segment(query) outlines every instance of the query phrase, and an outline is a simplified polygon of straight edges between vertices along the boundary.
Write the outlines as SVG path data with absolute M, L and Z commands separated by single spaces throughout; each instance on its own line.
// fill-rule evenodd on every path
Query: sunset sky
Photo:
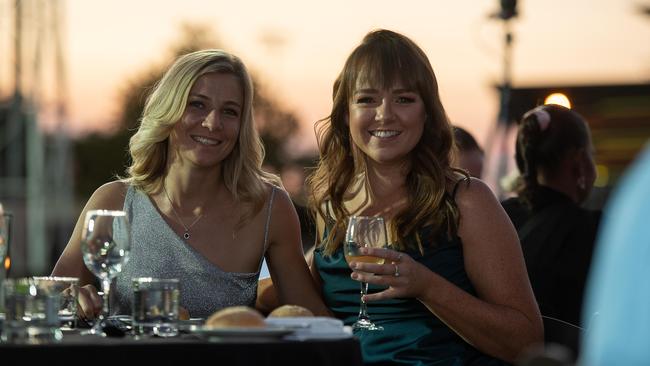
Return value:
M 497 115 L 498 97 L 493 88 L 502 76 L 503 22 L 487 17 L 499 9 L 499 1 L 456 0 L 388 1 L 382 0 L 366 1 L 332 0 L 319 2 L 299 0 L 252 1 L 166 0 L 66 0 L 65 5 L 65 44 L 70 100 L 69 128 L 76 133 L 109 126 L 117 112 L 115 101 L 126 81 L 168 58 L 169 45 L 177 39 L 181 23 L 198 23 L 209 26 L 227 50 L 241 57 L 280 103 L 297 114 L 305 128 L 304 149 L 314 145 L 312 123 L 328 114 L 332 83 L 348 54 L 368 31 L 375 28 L 386 28 L 400 32 L 414 39 L 426 52 L 437 75 L 442 99 L 452 122 L 469 129 L 482 144 Z M 512 21 L 514 36 L 512 66 L 514 86 L 545 84 L 648 82 L 650 78 L 650 17 L 641 13 L 637 7 L 648 4 L 648 0 L 526 0 L 518 2 L 519 17 Z M 6 95 L 9 89 L 8 58 L 0 55 L 0 92 Z M 0 49 L 7 50 L 8 38 L 2 34 Z M 0 28 L 4 32 L 8 26 L 5 11 Z M 1 0 L 4 10 L 9 2 Z

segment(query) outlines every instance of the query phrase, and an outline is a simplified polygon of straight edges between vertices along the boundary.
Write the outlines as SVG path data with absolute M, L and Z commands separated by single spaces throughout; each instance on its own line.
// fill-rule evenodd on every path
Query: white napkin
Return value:
M 345 326 L 341 320 L 329 317 L 273 317 L 265 319 L 268 327 L 275 327 L 288 328 L 294 330 L 293 333 L 285 337 L 285 339 L 292 340 L 323 339 L 333 339 L 348 338 L 352 336 L 352 332 L 351 327 Z

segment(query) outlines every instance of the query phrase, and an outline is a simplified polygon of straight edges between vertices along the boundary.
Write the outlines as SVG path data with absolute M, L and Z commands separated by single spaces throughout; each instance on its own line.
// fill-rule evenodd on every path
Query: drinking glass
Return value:
M 178 335 L 179 305 L 179 297 L 180 295 L 178 279 L 165 279 L 146 277 L 132 279 L 133 289 L 133 304 L 132 308 L 133 328 L 135 334 L 151 334 L 163 337 L 172 337 Z
M 103 328 L 104 322 L 109 314 L 109 294 L 112 280 L 116 277 L 128 260 L 131 242 L 130 237 L 130 227 L 125 211 L 91 210 L 86 215 L 82 235 L 81 248 L 85 265 L 101 281 L 103 293 L 103 307 L 102 312 L 88 334 L 104 335 Z
M 57 312 L 61 327 L 67 329 L 72 329 L 76 327 L 79 286 L 78 288 L 79 278 L 75 277 L 47 276 L 35 276 L 31 278 L 35 284 L 50 291 L 50 292 L 59 294 L 60 298 L 60 303 Z
M 384 264 L 384 258 L 380 258 L 361 254 L 359 249 L 365 247 L 384 248 L 388 247 L 387 234 L 384 219 L 381 217 L 351 216 L 348 223 L 344 245 L 344 254 L 347 262 L 358 262 Z M 362 296 L 367 295 L 368 285 L 366 282 L 361 282 L 361 293 L 360 310 L 357 321 L 353 325 L 353 330 L 383 330 L 383 327 L 377 325 L 370 320 L 367 311 L 367 305 Z

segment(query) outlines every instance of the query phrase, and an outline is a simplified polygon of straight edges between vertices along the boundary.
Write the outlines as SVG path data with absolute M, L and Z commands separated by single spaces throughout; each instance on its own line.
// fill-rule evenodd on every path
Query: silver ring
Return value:
M 398 266 L 395 262 L 394 264 L 395 268 L 394 277 L 399 277 L 400 275 Z

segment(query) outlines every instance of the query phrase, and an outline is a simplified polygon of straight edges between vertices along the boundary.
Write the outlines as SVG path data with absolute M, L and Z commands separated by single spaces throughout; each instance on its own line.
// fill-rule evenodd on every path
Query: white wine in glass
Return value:
M 385 223 L 382 217 L 351 216 L 348 223 L 344 245 L 344 254 L 347 262 L 358 262 L 384 264 L 384 258 L 380 258 L 361 254 L 359 249 L 365 247 L 384 248 L 388 247 L 387 235 Z M 377 325 L 371 321 L 367 311 L 367 304 L 363 300 L 363 296 L 367 294 L 368 284 L 361 281 L 361 293 L 360 310 L 357 321 L 353 325 L 353 330 L 383 330 L 383 327 Z
M 91 334 L 103 335 L 103 324 L 109 313 L 109 293 L 112 280 L 120 273 L 124 265 L 128 260 L 131 243 L 129 222 L 124 211 L 92 210 L 87 212 L 82 233 L 81 248 L 85 265 L 102 282 L 103 298 L 103 311 L 89 332 Z

